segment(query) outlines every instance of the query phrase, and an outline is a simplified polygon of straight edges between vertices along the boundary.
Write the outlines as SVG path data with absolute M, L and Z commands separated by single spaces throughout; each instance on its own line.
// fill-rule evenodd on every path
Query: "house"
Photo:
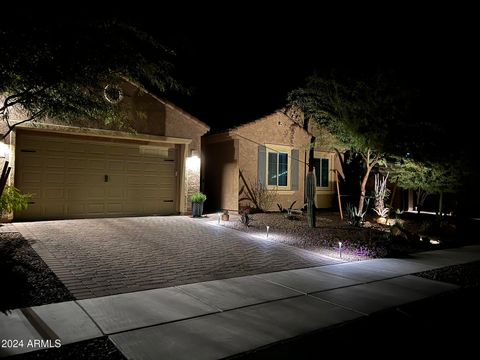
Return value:
M 308 171 L 308 159 L 312 133 L 304 129 L 303 119 L 294 119 L 288 112 L 280 110 L 261 118 L 224 131 L 206 136 L 202 138 L 204 190 L 209 199 L 206 204 L 211 212 L 223 209 L 238 211 L 242 206 L 253 205 L 251 200 L 244 200 L 263 187 L 267 189 L 274 197 L 265 210 L 278 210 L 277 203 L 286 209 L 295 201 L 294 209 L 302 207 L 305 199 L 305 176 Z M 335 153 L 318 146 L 315 151 L 315 169 L 317 177 L 317 186 L 316 205 L 320 208 L 329 208 L 333 206 L 336 192 L 336 176 L 334 171 L 339 165 Z
M 114 125 L 107 125 L 102 121 L 94 122 L 78 121 L 78 123 L 66 125 L 52 119 L 44 121 L 19 125 L 4 141 L 8 148 L 3 159 L 8 160 L 12 167 L 10 183 L 25 193 L 33 194 L 27 210 L 15 215 L 16 220 L 58 219 L 147 215 L 161 215 L 187 213 L 190 208 L 188 196 L 200 188 L 200 167 L 201 137 L 210 129 L 206 124 L 169 102 L 159 98 L 131 82 L 125 81 L 121 84 L 122 100 L 129 109 L 129 122 L 133 131 L 123 131 Z

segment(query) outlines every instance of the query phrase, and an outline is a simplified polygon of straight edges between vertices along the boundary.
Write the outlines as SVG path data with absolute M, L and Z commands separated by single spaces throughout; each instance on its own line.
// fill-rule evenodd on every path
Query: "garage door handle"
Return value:
M 108 175 L 104 175 L 104 182 L 108 182 L 109 180 L 109 176 Z

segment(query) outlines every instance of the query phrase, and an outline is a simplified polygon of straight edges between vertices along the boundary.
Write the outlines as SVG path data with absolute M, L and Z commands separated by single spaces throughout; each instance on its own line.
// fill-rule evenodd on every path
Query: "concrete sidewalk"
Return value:
M 187 359 L 193 358 L 210 359 L 221 358 L 238 354 L 270 344 L 365 316 L 387 309 L 433 296 L 456 289 L 454 285 L 425 279 L 409 275 L 421 271 L 480 260 L 480 245 L 455 249 L 434 251 L 415 254 L 410 259 L 382 259 L 331 265 L 190 284 L 174 287 L 129 293 L 15 310 L 8 315 L 0 314 L 0 339 L 23 339 L 25 345 L 21 347 L 0 348 L 0 357 L 37 350 L 38 347 L 26 347 L 28 340 L 39 339 L 61 339 L 62 345 L 107 335 L 127 358 L 138 359 L 156 359 L 160 358 Z

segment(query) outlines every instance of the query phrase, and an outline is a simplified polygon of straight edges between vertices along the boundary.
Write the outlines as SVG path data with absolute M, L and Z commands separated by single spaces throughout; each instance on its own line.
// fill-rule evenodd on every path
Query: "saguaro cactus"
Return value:
M 309 227 L 316 227 L 315 201 L 316 187 L 316 179 L 314 171 L 309 171 L 307 174 L 306 188 L 307 204 L 307 211 L 308 223 Z

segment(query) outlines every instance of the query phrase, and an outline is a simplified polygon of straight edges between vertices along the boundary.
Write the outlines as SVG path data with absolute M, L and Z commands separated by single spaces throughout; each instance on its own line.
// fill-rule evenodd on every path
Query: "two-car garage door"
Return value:
M 54 219 L 133 215 L 172 214 L 176 212 L 177 195 L 176 158 L 175 146 L 171 144 L 147 145 L 137 142 L 117 142 L 106 140 L 85 139 L 79 136 L 61 136 L 30 132 L 19 132 L 17 136 L 16 151 L 16 185 L 22 192 L 33 194 L 29 208 L 24 212 L 17 214 L 18 219 Z

